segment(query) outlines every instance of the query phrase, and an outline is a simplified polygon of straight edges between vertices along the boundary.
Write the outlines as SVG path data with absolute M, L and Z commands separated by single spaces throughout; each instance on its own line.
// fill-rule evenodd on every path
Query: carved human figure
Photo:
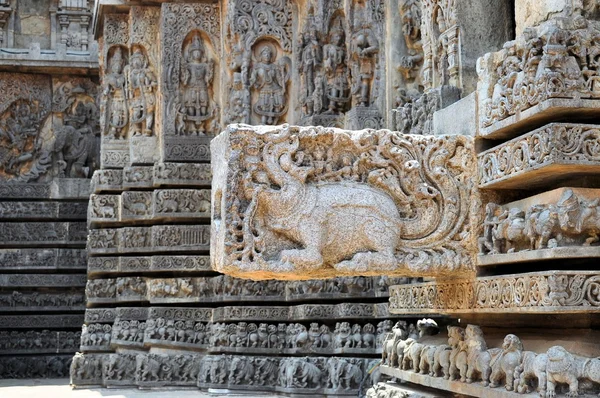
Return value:
M 149 65 L 147 57 L 139 47 L 135 47 L 130 58 L 129 71 L 129 84 L 128 86 L 131 110 L 131 127 L 133 130 L 133 136 L 137 136 L 142 134 L 150 137 L 153 133 L 155 108 L 156 104 L 156 95 L 157 79 L 152 69 Z
M 95 105 L 96 104 L 79 101 L 74 107 L 71 115 L 65 115 L 64 120 L 64 125 L 56 129 L 55 134 L 54 152 L 56 153 L 59 172 L 59 177 L 80 178 L 90 177 L 94 170 L 95 166 L 95 135 L 92 128 L 94 121 L 90 119 L 97 115 Z
M 179 124 L 177 129 L 179 134 L 205 134 L 205 129 L 204 122 L 212 117 L 210 105 L 210 94 L 209 89 L 213 81 L 214 69 L 214 64 L 212 60 L 207 60 L 202 40 L 199 34 L 195 34 L 186 50 L 185 57 L 185 61 L 183 65 L 180 80 L 182 96 L 182 107 L 180 111 L 183 119 Z
M 328 43 L 323 47 L 323 65 L 325 74 L 327 78 L 327 90 L 326 94 L 329 101 L 327 113 L 333 114 L 342 111 L 344 104 L 350 99 L 347 97 L 348 85 L 348 78 L 346 60 L 345 35 L 340 18 L 336 19 L 329 33 Z
M 364 106 L 369 106 L 372 82 L 377 64 L 377 55 L 379 51 L 379 42 L 376 37 L 367 20 L 363 20 L 359 30 L 353 34 L 351 42 L 351 55 L 354 80 L 352 92 L 356 99 L 357 105 Z
M 277 123 L 279 119 L 287 111 L 286 90 L 286 85 L 289 79 L 289 71 L 284 62 L 275 63 L 276 54 L 273 48 L 267 44 L 262 47 L 259 53 L 259 60 L 253 65 L 250 80 L 250 85 L 258 91 L 258 97 L 257 102 L 254 106 L 254 112 L 261 116 L 261 123 L 264 125 L 272 125 Z
M 120 47 L 116 47 L 108 62 L 108 70 L 104 77 L 104 86 L 103 95 L 106 100 L 106 124 L 108 127 L 107 135 L 112 138 L 119 139 L 125 139 L 126 129 L 128 122 L 128 111 L 127 78 L 124 72 L 126 64 Z
M 322 62 L 322 50 L 316 26 L 311 23 L 302 38 L 300 49 L 299 70 L 302 80 L 303 93 L 300 99 L 304 106 L 304 114 L 311 115 L 316 112 L 321 112 L 315 105 L 316 100 L 316 73 Z

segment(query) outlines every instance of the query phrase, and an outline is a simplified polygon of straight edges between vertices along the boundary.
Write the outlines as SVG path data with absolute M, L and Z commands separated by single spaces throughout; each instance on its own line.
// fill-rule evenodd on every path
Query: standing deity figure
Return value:
M 357 99 L 358 105 L 363 106 L 369 106 L 370 91 L 376 65 L 377 61 L 377 55 L 379 51 L 379 43 L 373 31 L 370 27 L 368 22 L 364 20 L 359 30 L 353 35 L 351 43 L 351 52 L 354 78 L 353 93 Z
M 328 113 L 335 113 L 340 111 L 349 99 L 346 95 L 348 88 L 348 81 L 346 60 L 345 37 L 344 31 L 341 25 L 341 20 L 338 19 L 336 24 L 332 28 L 329 34 L 329 43 L 324 46 L 324 68 L 327 79 L 327 95 L 329 102 Z
M 260 60 L 253 65 L 250 80 L 250 85 L 258 90 L 258 97 L 257 102 L 254 107 L 254 112 L 261 116 L 261 123 L 265 125 L 272 125 L 276 124 L 278 120 L 287 110 L 286 98 L 285 94 L 287 81 L 289 80 L 289 67 L 284 63 L 274 63 L 275 57 L 274 49 L 267 45 L 260 50 Z
M 153 130 L 156 97 L 155 93 L 157 85 L 157 81 L 154 73 L 149 66 L 147 58 L 140 48 L 135 48 L 133 53 L 130 58 L 129 73 L 129 96 L 131 104 L 131 124 L 133 128 L 133 135 L 136 136 L 143 134 L 147 136 L 152 136 Z
M 207 60 L 202 42 L 200 36 L 194 35 L 185 55 L 185 62 L 183 66 L 180 80 L 182 88 L 182 107 L 180 111 L 183 120 L 178 127 L 178 132 L 188 134 L 205 134 L 204 122 L 212 117 L 210 102 L 209 88 L 213 81 L 214 69 L 214 64 L 212 60 Z
M 316 112 L 321 112 L 315 105 L 320 99 L 314 98 L 316 89 L 315 84 L 316 78 L 315 73 L 322 61 L 321 46 L 316 28 L 312 23 L 308 30 L 303 36 L 302 43 L 300 49 L 299 71 L 302 77 L 303 93 L 302 92 L 301 102 L 304 106 L 305 115 L 311 115 Z
M 125 138 L 126 128 L 128 121 L 128 114 L 127 93 L 126 89 L 127 83 L 127 79 L 124 72 L 125 66 L 121 48 L 117 47 L 109 61 L 107 73 L 104 78 L 105 85 L 103 95 L 106 100 L 106 104 L 108 132 L 108 136 L 116 139 Z

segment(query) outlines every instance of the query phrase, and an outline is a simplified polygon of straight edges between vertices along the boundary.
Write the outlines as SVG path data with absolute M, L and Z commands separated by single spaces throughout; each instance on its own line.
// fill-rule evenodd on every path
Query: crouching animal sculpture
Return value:
M 266 144 L 263 149 L 264 164 L 270 183 L 265 182 L 266 175 L 257 174 L 254 179 L 259 183 L 247 184 L 245 195 L 251 201 L 246 211 L 246 222 L 252 222 L 252 215 L 264 217 L 264 224 L 273 232 L 300 244 L 304 248 L 281 251 L 277 270 L 293 270 L 294 266 L 304 269 L 318 269 L 327 264 L 341 270 L 365 271 L 369 269 L 393 270 L 396 266 L 395 252 L 404 228 L 396 203 L 390 194 L 366 184 L 353 181 L 307 183 L 307 179 L 314 171 L 314 166 L 298 166 L 293 158 L 299 146 L 299 139 L 284 132 L 281 136 Z M 328 225 L 344 225 L 343 230 L 325 227 Z M 272 189 L 270 185 L 277 185 L 279 189 Z

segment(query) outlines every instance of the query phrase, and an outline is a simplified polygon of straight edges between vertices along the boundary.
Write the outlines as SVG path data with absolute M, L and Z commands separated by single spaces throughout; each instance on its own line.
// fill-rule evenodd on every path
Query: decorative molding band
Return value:
M 425 313 L 448 314 L 475 313 L 514 313 L 515 309 L 522 313 L 538 314 L 551 313 L 600 313 L 600 273 L 593 271 L 550 271 L 477 278 L 476 280 L 462 280 L 447 282 L 443 281 L 394 286 L 390 287 L 390 305 L 389 310 L 391 314 L 421 314 Z

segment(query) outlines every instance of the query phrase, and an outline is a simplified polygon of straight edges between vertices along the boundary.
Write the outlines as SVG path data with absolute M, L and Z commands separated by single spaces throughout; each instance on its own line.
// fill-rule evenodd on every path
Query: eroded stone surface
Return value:
M 274 129 L 262 129 L 239 125 L 230 128 L 213 141 L 213 212 L 211 258 L 215 270 L 236 275 L 257 278 L 275 277 L 295 279 L 350 274 L 457 275 L 471 273 L 474 265 L 468 250 L 474 239 L 468 228 L 476 214 L 471 206 L 478 201 L 472 182 L 474 160 L 472 140 L 462 136 L 436 138 L 404 135 L 383 130 L 351 132 L 333 129 L 282 126 Z M 344 232 L 337 231 L 336 226 L 344 226 Z

